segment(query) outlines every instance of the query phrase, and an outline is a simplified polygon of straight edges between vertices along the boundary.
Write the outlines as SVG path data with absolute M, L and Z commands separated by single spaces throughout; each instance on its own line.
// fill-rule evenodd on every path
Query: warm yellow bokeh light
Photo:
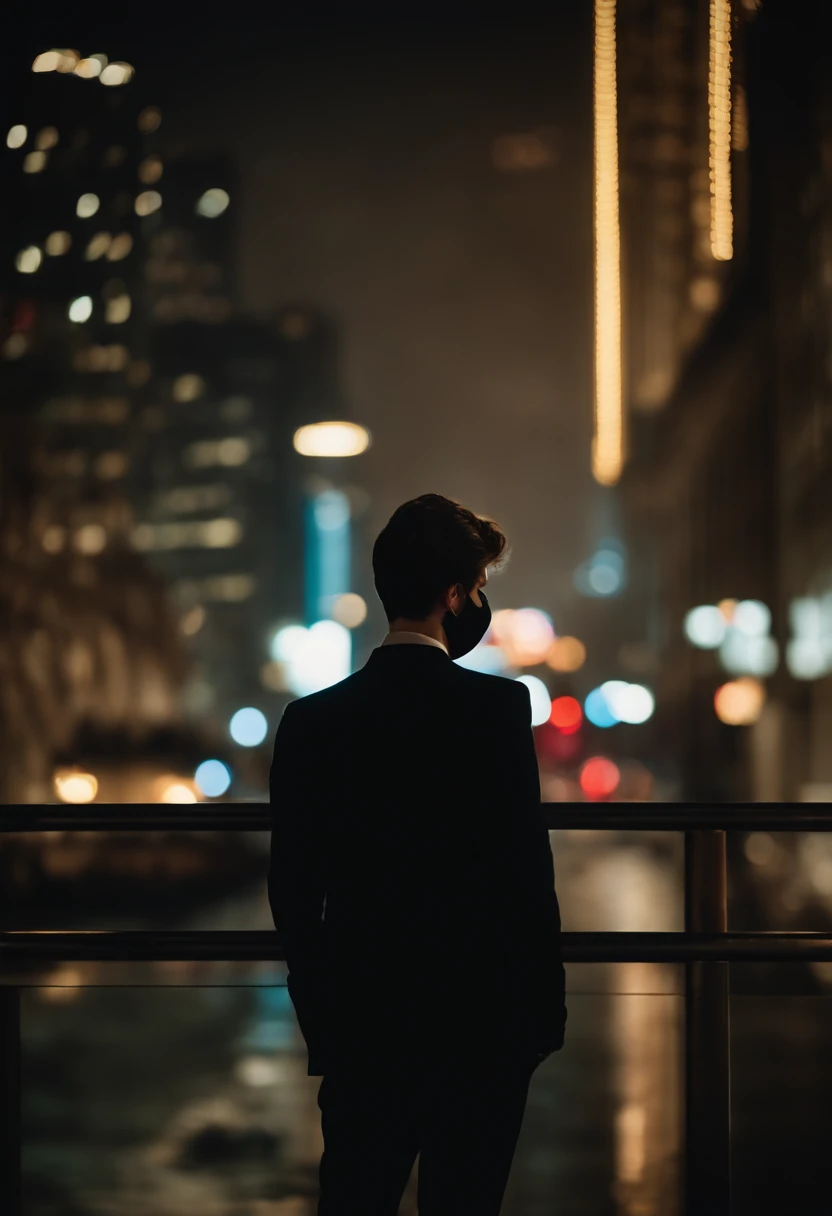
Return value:
M 160 801 L 164 803 L 175 804 L 192 804 L 198 801 L 196 794 L 190 786 L 184 782 L 179 780 L 174 780 L 165 785 L 161 793 Z
M 595 0 L 594 115 L 595 129 L 594 185 L 595 189 L 595 389 L 594 432 L 592 446 L 592 470 L 595 478 L 601 485 L 613 485 L 620 479 L 623 461 L 623 435 L 621 345 L 620 234 L 619 206 L 616 49 L 616 0 Z
M 546 656 L 546 663 L 552 670 L 567 673 L 579 670 L 583 665 L 586 659 L 586 649 L 584 645 L 579 639 L 569 636 L 564 636 L 556 639 Z
M 766 696 L 765 688 L 760 681 L 751 677 L 744 677 L 724 684 L 718 689 L 714 698 L 714 705 L 717 716 L 723 723 L 731 725 L 750 725 L 757 721 L 762 711 Z
M 64 802 L 75 804 L 81 804 L 93 801 L 98 791 L 98 781 L 94 775 L 78 769 L 57 769 L 53 778 L 53 786 L 56 794 Z
M 296 451 L 305 456 L 322 457 L 349 457 L 359 455 L 367 449 L 370 443 L 370 435 L 366 429 L 355 423 L 334 421 L 312 424 L 301 427 L 295 432 L 293 442 Z
M 367 605 L 363 597 L 355 593 L 344 593 L 335 599 L 331 613 L 333 619 L 347 628 L 356 628 L 363 623 L 367 615 Z
M 711 251 L 716 260 L 730 260 L 733 256 L 733 231 L 731 153 L 732 136 L 731 93 L 731 0 L 710 0 L 709 75 L 709 107 L 711 220 L 710 227 Z

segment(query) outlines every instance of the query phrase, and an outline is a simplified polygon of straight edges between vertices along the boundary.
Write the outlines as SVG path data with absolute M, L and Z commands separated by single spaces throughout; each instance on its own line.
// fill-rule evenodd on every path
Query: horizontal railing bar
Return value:
M 602 804 L 576 803 L 543 803 L 544 822 L 549 830 L 687 831 L 692 830 L 784 831 L 832 831 L 832 803 L 736 803 L 700 805 L 689 803 L 618 803 Z M 153 804 L 94 804 L 86 806 L 34 805 L 7 806 L 0 808 L 0 833 L 67 831 L 270 831 L 271 823 L 269 803 L 244 802 L 185 806 Z
M 0 968 L 33 963 L 52 963 L 64 961 L 283 961 L 284 955 L 278 938 L 274 931 L 161 931 L 11 932 L 0 933 Z M 561 937 L 563 960 L 571 963 L 608 962 L 719 962 L 832 961 L 832 933 L 788 932 L 731 932 L 723 934 L 698 934 L 663 932 L 564 932 Z

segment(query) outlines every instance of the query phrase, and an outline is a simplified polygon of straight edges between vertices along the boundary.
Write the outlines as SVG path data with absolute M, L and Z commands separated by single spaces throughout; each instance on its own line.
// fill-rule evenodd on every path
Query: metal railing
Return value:
M 697 806 L 682 804 L 576 804 L 543 804 L 547 829 L 685 832 L 685 933 L 591 932 L 562 934 L 564 962 L 668 962 L 685 964 L 686 1056 L 685 1123 L 685 1195 L 688 1216 L 731 1216 L 730 1131 L 730 1057 L 728 964 L 741 961 L 832 961 L 832 933 L 728 932 L 725 831 L 832 831 L 832 806 L 823 804 L 740 804 Z M 285 959 L 276 933 L 259 931 L 145 931 L 35 932 L 0 932 L 0 1177 L 7 1216 L 22 1216 L 20 1161 L 21 1113 L 20 987 L 2 979 L 22 965 L 63 961 L 227 960 L 242 961 Z M 243 803 L 184 808 L 134 804 L 84 807 L 22 806 L 0 808 L 0 834 L 53 831 L 269 831 L 269 804 Z

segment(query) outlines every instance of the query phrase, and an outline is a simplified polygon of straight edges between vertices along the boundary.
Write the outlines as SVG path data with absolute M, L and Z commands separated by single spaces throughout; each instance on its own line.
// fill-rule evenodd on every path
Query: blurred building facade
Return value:
M 125 766 L 145 737 L 177 723 L 185 662 L 162 583 L 130 545 L 134 518 L 129 484 L 134 471 L 137 410 L 149 378 L 142 299 L 142 212 L 154 202 L 144 197 L 145 140 L 160 118 L 135 92 L 132 66 L 96 56 L 83 60 L 72 50 L 41 53 L 21 81 L 18 106 L 4 140 L 5 219 L 0 234 L 0 430 L 2 437 L 3 636 L 2 801 L 36 802 L 53 798 L 53 766 L 61 755 L 69 765 L 81 734 L 120 735 Z M 76 800 L 95 796 L 92 780 Z
M 731 175 L 734 247 L 731 259 L 708 258 L 706 212 L 699 185 L 713 153 L 708 131 L 708 4 L 658 5 L 646 21 L 655 35 L 675 7 L 689 46 L 706 46 L 689 60 L 697 77 L 689 99 L 706 126 L 698 138 L 692 125 L 678 147 L 682 166 L 674 209 L 688 259 L 678 258 L 672 289 L 653 274 L 654 297 L 667 287 L 667 327 L 687 315 L 671 372 L 648 414 L 629 375 L 630 443 L 623 487 L 635 564 L 634 595 L 660 661 L 655 749 L 672 757 L 684 798 L 762 799 L 829 797 L 832 787 L 826 746 L 832 645 L 829 534 L 829 330 L 827 271 L 830 112 L 824 14 L 817 8 L 797 22 L 788 4 L 735 3 L 731 9 L 732 103 Z M 697 648 L 685 634 L 686 616 L 696 606 L 719 606 L 730 632 L 735 601 L 761 601 L 771 613 L 770 633 L 737 653 L 716 644 Z M 626 291 L 625 357 L 631 372 L 640 365 L 647 331 L 662 323 L 658 304 L 652 320 L 638 298 L 630 299 L 630 267 L 638 259 L 645 233 L 621 199 Z M 740 710 L 717 717 L 714 700 L 718 687 L 741 683 Z M 641 187 L 631 158 L 621 184 L 636 200 L 650 193 L 651 174 L 645 161 Z M 622 161 L 629 155 L 624 115 L 632 108 L 622 79 Z

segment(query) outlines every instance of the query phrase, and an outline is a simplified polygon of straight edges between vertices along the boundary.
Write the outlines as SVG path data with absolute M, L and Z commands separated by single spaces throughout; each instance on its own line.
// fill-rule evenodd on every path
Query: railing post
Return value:
M 696 962 L 686 964 L 686 1122 L 686 1216 L 731 1216 L 730 1105 L 729 963 Z M 727 931 L 727 887 L 725 831 L 698 830 L 685 832 L 685 927 L 687 932 L 716 933 Z
M 0 1205 L 7 1216 L 22 1216 L 21 1170 L 21 1065 L 20 1016 L 20 988 L 0 985 Z

